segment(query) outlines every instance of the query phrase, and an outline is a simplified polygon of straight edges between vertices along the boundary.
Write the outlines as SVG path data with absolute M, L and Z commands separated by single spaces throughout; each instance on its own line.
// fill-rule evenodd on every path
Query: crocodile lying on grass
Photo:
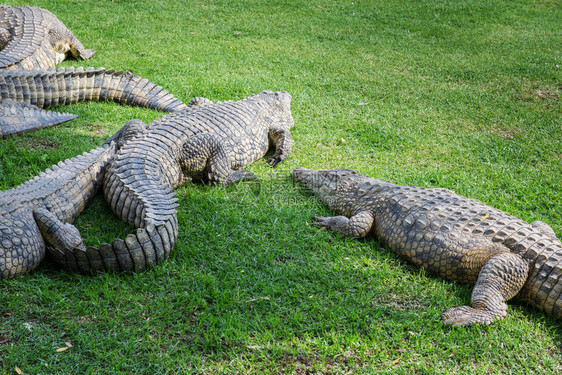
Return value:
M 63 61 L 69 54 L 78 59 L 89 59 L 96 51 L 84 48 L 82 44 L 66 26 L 53 14 L 47 10 L 37 7 L 0 5 L 0 69 L 25 69 L 29 70 L 48 69 Z
M 75 118 L 66 114 L 55 114 L 46 116 L 35 107 L 46 108 L 88 100 L 99 101 L 107 100 L 170 112 L 187 108 L 184 104 L 163 88 L 131 72 L 116 71 L 103 68 L 96 69 L 92 68 L 61 68 L 57 70 L 0 70 L 0 112 L 13 114 L 12 118 L 7 122 L 0 119 L 0 138 L 27 131 L 57 124 Z M 42 113 L 43 117 L 32 120 L 30 118 L 33 113 Z M 17 116 L 24 113 L 26 107 L 28 116 Z
M 46 252 L 46 243 L 52 247 L 68 249 L 81 248 L 81 238 L 76 228 L 70 224 L 74 221 L 102 185 L 103 175 L 108 163 L 114 156 L 118 148 L 135 135 L 138 130 L 134 126 L 126 125 L 103 145 L 89 152 L 57 164 L 33 179 L 7 191 L 0 191 L 0 279 L 12 278 L 32 270 L 42 261 Z
M 47 10 L 35 7 L 0 5 L 0 115 L 0 139 L 15 134 L 61 123 L 76 117 L 71 115 L 54 113 L 50 114 L 33 107 L 46 108 L 88 100 L 102 101 L 107 100 L 157 109 L 169 112 L 187 107 L 161 87 L 130 72 L 117 72 L 113 70 L 87 68 L 51 70 L 69 55 L 81 59 L 89 59 L 96 51 L 85 49 L 78 39 L 64 25 L 59 19 Z
M 86 251 L 63 249 L 52 251 L 53 258 L 57 263 L 77 271 L 108 270 L 128 272 L 141 271 L 164 260 L 174 248 L 178 235 L 177 206 L 174 189 L 192 179 L 202 179 L 215 183 L 227 185 L 241 180 L 254 178 L 252 174 L 241 169 L 265 155 L 271 143 L 275 145 L 275 153 L 267 162 L 274 167 L 289 155 L 293 144 L 290 130 L 294 123 L 290 109 L 291 96 L 285 92 L 265 91 L 236 102 L 231 101 L 214 103 L 204 98 L 193 99 L 188 109 L 170 114 L 149 124 L 145 132 L 140 134 L 123 146 L 108 167 L 104 181 L 104 196 L 117 216 L 136 227 L 136 233 L 128 235 L 125 240 L 117 239 L 110 244 L 102 244 L 99 248 L 87 246 Z M 141 129 L 145 126 L 139 119 L 129 122 Z
M 445 324 L 456 325 L 488 324 L 505 317 L 507 310 L 506 301 L 516 296 L 521 300 L 557 317 L 562 317 L 562 244 L 548 225 L 539 221 L 529 224 L 513 216 L 474 200 L 465 198 L 445 189 L 428 189 L 411 186 L 400 186 L 367 177 L 348 169 L 339 169 L 314 171 L 298 167 L 292 173 L 293 178 L 310 190 L 332 209 L 345 216 L 325 217 L 314 217 L 315 224 L 348 237 L 363 238 L 371 232 L 386 243 L 394 251 L 414 264 L 426 268 L 446 279 L 475 284 L 471 300 L 471 305 L 447 309 L 441 317 Z

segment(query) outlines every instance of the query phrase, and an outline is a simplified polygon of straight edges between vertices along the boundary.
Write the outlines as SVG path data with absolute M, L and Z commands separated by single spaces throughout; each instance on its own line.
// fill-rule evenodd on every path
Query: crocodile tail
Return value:
M 134 234 L 130 234 L 124 239 L 116 239 L 110 244 L 102 244 L 97 247 L 86 247 L 86 250 L 62 251 L 50 248 L 49 252 L 57 263 L 72 270 L 84 272 L 91 271 L 140 272 L 165 260 L 174 248 L 178 236 L 177 207 L 177 199 L 172 189 L 150 178 L 143 169 L 141 164 L 132 163 L 126 159 L 126 155 L 118 154 L 106 172 L 104 180 L 104 197 L 117 216 L 137 228 Z
M 141 77 L 140 75 L 135 75 L 130 71 L 122 72 L 124 71 L 104 70 L 98 69 L 96 72 L 100 71 L 97 77 L 101 77 L 100 84 L 101 88 L 100 93 L 100 97 L 94 100 L 112 100 L 123 104 L 134 105 L 155 109 L 167 112 L 171 112 L 188 107 L 162 87 Z
M 176 215 L 170 215 L 167 221 L 158 225 L 148 224 L 143 228 L 137 228 L 135 234 L 130 234 L 124 239 L 115 239 L 111 244 L 103 243 L 97 247 L 88 246 L 85 250 L 77 249 L 70 251 L 65 251 L 52 248 L 48 248 L 50 258 L 57 264 L 71 270 L 80 272 L 101 271 L 108 271 L 129 273 L 142 271 L 161 262 L 166 259 L 174 247 L 178 236 L 178 224 Z
M 29 131 L 56 125 L 76 118 L 78 116 L 68 113 L 62 113 L 46 111 L 30 104 L 23 103 L 10 100 L 5 100 L 0 103 L 0 139 L 13 135 Z
M 171 112 L 187 107 L 182 102 L 160 86 L 128 71 L 120 71 L 78 67 L 80 68 L 61 68 L 57 70 L 7 71 L 0 71 L 0 98 L 5 99 L 11 99 L 32 104 L 41 108 L 45 108 L 87 100 L 100 101 L 108 100 L 124 104 L 134 105 Z

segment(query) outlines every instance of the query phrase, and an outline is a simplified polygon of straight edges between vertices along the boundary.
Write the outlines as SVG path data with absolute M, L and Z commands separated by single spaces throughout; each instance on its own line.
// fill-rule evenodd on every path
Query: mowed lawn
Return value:
M 530 221 L 543 220 L 562 238 L 562 3 L 558 0 L 493 1 L 489 0 L 427 1 L 187 1 L 61 0 L 27 2 L 53 11 L 87 47 L 99 51 L 90 61 L 66 61 L 61 66 L 91 66 L 133 71 L 161 85 L 185 102 L 198 95 L 216 100 L 238 100 L 265 89 L 288 91 L 293 96 L 292 111 L 295 121 L 293 154 L 274 170 L 260 160 L 249 168 L 259 179 L 227 187 L 187 184 L 179 189 L 179 242 L 169 259 L 149 271 L 133 275 L 105 274 L 80 275 L 58 269 L 47 261 L 30 274 L 0 283 L 0 374 L 184 374 L 188 373 L 405 374 L 562 373 L 562 322 L 516 301 L 509 302 L 508 317 L 492 325 L 463 328 L 444 327 L 437 318 L 446 308 L 469 304 L 472 287 L 445 281 L 408 264 L 374 239 L 348 240 L 310 226 L 311 216 L 333 214 L 289 179 L 293 167 L 323 168 L 344 167 L 394 183 L 447 188 Z M 110 103 L 81 103 L 55 109 L 80 115 L 76 121 L 0 141 L 0 190 L 9 189 L 33 177 L 51 165 L 100 145 L 129 119 L 155 120 L 165 113 Z M 97 245 L 133 231 L 112 214 L 102 197 L 97 197 L 76 223 L 88 245 Z

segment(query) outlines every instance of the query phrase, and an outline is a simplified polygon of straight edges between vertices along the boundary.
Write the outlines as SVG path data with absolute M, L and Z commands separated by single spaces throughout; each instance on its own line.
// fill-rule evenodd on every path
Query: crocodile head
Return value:
M 349 200 L 348 193 L 352 191 L 351 187 L 365 179 L 365 176 L 360 175 L 352 169 L 342 169 L 320 170 L 315 171 L 301 167 L 297 167 L 292 173 L 293 179 L 319 198 L 322 202 L 329 206 L 330 208 L 340 212 L 347 212 Z
M 290 130 L 294 125 L 294 121 L 291 112 L 291 102 L 292 98 L 290 94 L 284 91 L 280 91 L 274 92 L 270 90 L 265 90 L 250 97 L 265 100 L 270 106 L 271 110 L 265 119 L 277 129 Z
M 325 204 L 332 209 L 344 215 L 353 215 L 356 210 L 368 206 L 372 206 L 379 199 L 384 199 L 384 192 L 388 189 L 392 189 L 396 185 L 359 174 L 351 169 L 310 170 L 302 167 L 297 167 L 292 173 L 293 179 L 320 199 Z

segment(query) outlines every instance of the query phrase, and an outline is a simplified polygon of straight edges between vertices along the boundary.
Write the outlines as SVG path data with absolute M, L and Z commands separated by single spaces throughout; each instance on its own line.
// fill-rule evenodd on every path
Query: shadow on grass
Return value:
M 522 325 L 512 319 L 486 327 L 451 329 L 442 327 L 437 317 L 453 301 L 469 301 L 471 287 L 445 282 L 409 265 L 387 250 L 380 251 L 380 244 L 375 239 L 355 240 L 345 239 L 310 226 L 306 222 L 314 215 L 330 215 L 329 211 L 285 177 L 267 171 L 259 174 L 260 180 L 244 182 L 228 187 L 189 184 L 177 190 L 179 201 L 179 238 L 175 250 L 165 262 L 144 273 L 131 275 L 106 274 L 76 275 L 45 265 L 33 274 L 3 284 L 3 313 L 18 316 L 12 321 L 37 325 L 45 335 L 36 345 L 44 345 L 63 330 L 66 339 L 81 345 L 81 358 L 90 359 L 100 350 L 111 351 L 125 342 L 134 342 L 129 355 L 147 359 L 155 351 L 201 353 L 217 361 L 240 356 L 255 356 L 277 362 L 329 361 L 340 364 L 347 359 L 334 356 L 346 348 L 356 348 L 363 355 L 405 355 L 409 352 L 431 356 L 431 350 L 445 356 L 459 339 L 472 348 L 471 354 L 485 354 L 488 349 L 480 344 L 482 337 L 496 339 L 507 333 L 515 336 L 515 340 L 532 339 L 528 325 L 545 325 L 556 334 L 557 345 L 561 343 L 559 323 L 531 309 L 523 309 L 528 319 Z M 90 233 L 90 244 L 97 239 L 108 242 L 117 236 L 122 238 L 131 230 L 115 217 L 99 195 L 84 213 L 81 230 Z M 20 330 L 9 335 L 9 340 L 23 343 L 26 332 Z

